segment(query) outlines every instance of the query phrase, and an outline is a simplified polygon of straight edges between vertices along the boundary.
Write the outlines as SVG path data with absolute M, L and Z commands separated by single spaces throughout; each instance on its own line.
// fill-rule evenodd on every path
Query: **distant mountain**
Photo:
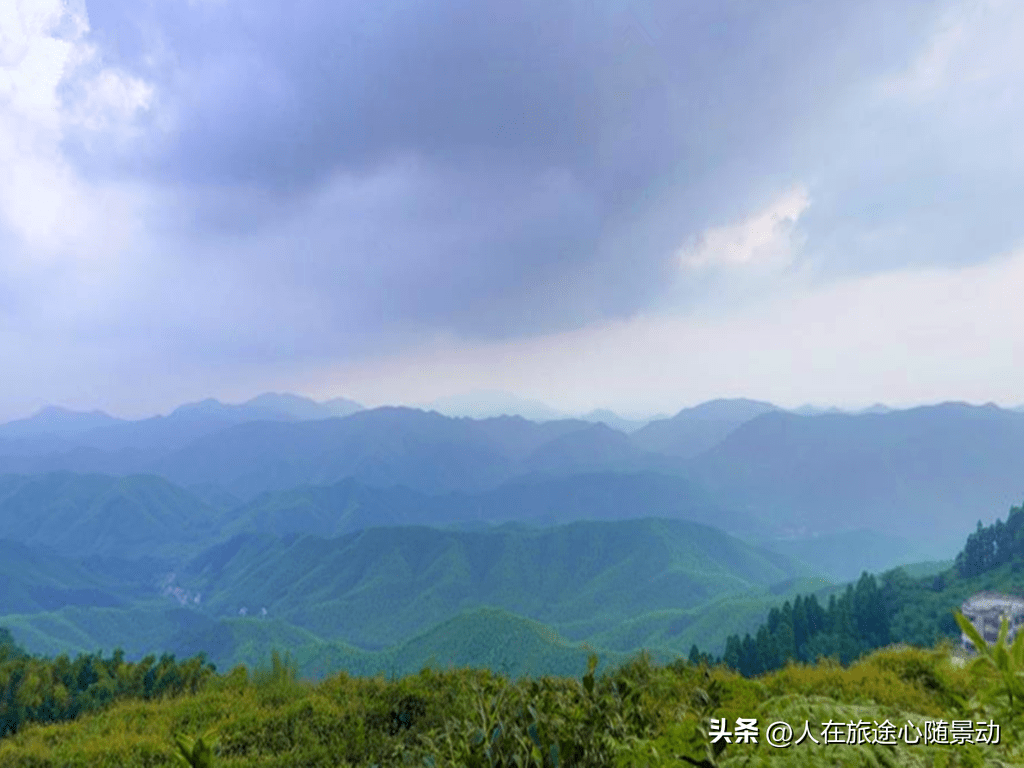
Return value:
M 889 407 L 881 403 L 876 403 L 865 408 L 857 409 L 842 409 L 834 406 L 824 407 L 807 404 L 794 409 L 789 409 L 793 414 L 809 416 L 827 414 L 858 414 L 887 413 L 895 409 Z
M 759 514 L 805 535 L 831 533 L 859 526 L 922 541 L 961 541 L 979 519 L 986 520 L 1024 498 L 1024 414 L 987 406 L 948 403 L 885 413 L 806 416 L 774 411 L 746 422 L 705 453 L 689 462 L 695 476 L 721 504 Z
M 652 421 L 667 418 L 663 416 L 656 416 L 649 419 L 628 419 L 620 416 L 611 410 L 603 409 L 597 409 L 577 417 L 581 420 L 596 423 L 602 423 L 618 431 L 628 434 L 632 433 L 643 427 Z
M 697 420 L 746 422 L 763 414 L 779 410 L 777 406 L 768 402 L 742 398 L 714 399 L 683 410 L 673 418 Z
M 455 420 L 467 433 L 480 436 L 489 442 L 502 454 L 514 462 L 520 462 L 543 445 L 568 435 L 589 429 L 592 425 L 587 422 L 576 419 L 566 419 L 554 421 L 536 422 L 530 421 L 520 416 L 500 416 L 477 420 L 465 418 Z
M 92 447 L 79 446 L 47 435 L 31 439 L 11 441 L 0 441 L 0 474 L 42 474 L 54 472 L 94 473 L 114 475 L 124 475 L 143 472 L 148 464 L 155 460 L 162 452 L 154 450 L 143 450 L 135 448 L 123 448 L 116 450 L 104 450 Z
M 212 398 L 180 406 L 166 416 L 160 416 L 91 431 L 80 442 L 90 446 L 110 451 L 130 447 L 168 451 L 181 448 L 196 440 L 233 426 L 254 422 L 277 421 L 289 422 L 332 418 L 358 411 L 362 406 L 339 398 L 322 405 L 308 398 L 287 394 L 267 393 L 239 405 L 225 404 Z
M 219 525 L 216 512 L 197 498 L 161 478 L 149 476 L 118 477 L 64 473 L 53 473 L 35 476 L 0 475 L 0 530 L 5 538 L 32 546 L 49 548 L 67 557 L 85 558 L 96 555 L 127 557 L 171 557 L 214 540 Z
M 693 457 L 713 447 L 740 425 L 754 418 L 779 409 L 770 403 L 745 399 L 717 399 L 683 410 L 671 418 L 651 422 L 631 435 L 634 444 L 648 451 L 668 454 L 685 458 Z
M 198 440 L 193 444 L 156 462 L 153 470 L 183 485 L 215 483 L 241 498 L 251 498 L 261 492 L 308 484 L 325 485 L 350 476 L 375 486 L 404 485 L 429 492 L 444 491 L 456 487 L 485 487 L 499 483 L 509 472 L 509 459 L 487 436 L 473 429 L 473 421 L 452 419 L 436 414 L 401 408 L 384 408 L 359 412 L 343 419 L 300 422 L 255 422 L 238 425 Z
M 880 414 L 892 412 L 894 409 L 881 403 L 876 403 L 872 405 L 854 412 L 860 414 Z
M 264 493 L 232 510 L 225 531 L 229 536 L 250 533 L 268 533 L 276 535 L 307 534 L 329 538 L 371 527 L 401 525 L 456 523 L 465 512 L 465 504 L 453 504 L 447 511 L 440 499 L 402 487 L 372 488 L 350 477 L 326 486 L 305 486 Z
M 378 649 L 474 606 L 493 605 L 557 627 L 584 621 L 591 633 L 648 610 L 694 607 L 718 596 L 738 593 L 807 572 L 806 567 L 787 557 L 753 547 L 710 527 L 674 520 L 647 519 L 611 522 L 584 522 L 537 530 L 512 525 L 480 532 L 443 530 L 420 527 L 374 528 L 337 538 L 242 536 L 210 549 L 178 572 L 181 587 L 203 595 L 203 605 L 217 617 L 267 609 L 269 617 L 282 619 L 324 637 L 341 639 L 368 649 Z
M 15 541 L 0 539 L 0 616 L 7 614 L 29 614 L 54 610 L 71 605 L 87 605 L 101 607 L 122 606 L 126 602 L 103 581 L 75 562 L 48 551 L 30 548 Z
M 302 420 L 326 418 L 337 414 L 330 413 L 319 403 L 309 398 L 287 393 L 265 393 L 251 399 L 236 407 L 251 411 L 255 414 L 265 414 L 267 418 L 278 418 Z
M 81 412 L 53 406 L 46 406 L 30 417 L 0 424 L 0 437 L 5 439 L 31 437 L 48 434 L 66 438 L 84 433 L 96 428 L 125 423 L 124 420 L 113 417 L 101 411 Z
M 40 455 L 44 453 L 67 453 L 88 449 L 114 454 L 129 450 L 151 453 L 179 449 L 197 439 L 235 425 L 255 421 L 291 421 L 323 419 L 345 416 L 362 409 L 358 403 L 339 397 L 321 404 L 311 399 L 291 394 L 266 393 L 239 405 L 226 404 L 212 398 L 179 406 L 169 414 L 132 421 L 114 418 L 100 412 L 81 413 L 58 408 L 45 408 L 32 417 L 0 425 L 0 455 Z M 53 469 L 83 469 L 83 465 L 55 457 L 49 466 Z M 136 471 L 140 465 L 122 461 L 122 472 Z M 105 466 L 117 465 L 118 461 L 106 459 Z M 21 445 L 11 445 L 15 439 L 21 439 Z
M 238 497 L 249 499 L 266 490 L 280 490 L 301 485 L 329 485 L 348 476 L 374 486 L 404 485 L 430 494 L 456 490 L 475 491 L 495 486 L 526 470 L 520 465 L 546 443 L 595 426 L 585 422 L 571 420 L 536 424 L 516 416 L 482 420 L 449 418 L 433 412 L 387 407 L 358 412 L 345 418 L 310 422 L 256 422 L 238 425 L 200 439 L 152 464 L 150 470 L 185 486 L 214 482 Z M 581 450 L 561 461 L 562 471 L 575 466 L 591 469 L 607 459 L 604 444 L 594 443 L 592 456 Z
M 555 474 L 585 471 L 590 472 L 618 468 L 650 466 L 660 461 L 660 457 L 654 457 L 636 446 L 629 436 L 600 422 L 558 437 L 540 446 L 521 462 L 522 470 L 528 472 L 543 472 Z
M 365 406 L 355 401 L 341 397 L 336 397 L 322 402 L 319 404 L 329 417 L 342 417 L 350 415 L 359 411 L 364 410 Z
M 839 408 L 834 406 L 825 407 L 806 404 L 790 410 L 791 413 L 803 416 L 815 416 L 825 414 L 841 414 L 846 412 Z
M 354 401 L 339 397 L 323 402 L 318 402 L 310 398 L 288 393 L 264 393 L 236 406 L 225 407 L 246 414 L 246 420 L 268 419 L 273 420 L 314 420 L 346 416 L 364 409 L 362 405 Z
M 565 419 L 566 415 L 539 401 L 525 398 L 505 392 L 490 390 L 480 390 L 472 392 L 444 397 L 416 406 L 425 410 L 432 410 L 451 417 L 466 417 L 481 419 L 502 416 L 519 416 L 529 420 L 539 422 Z
M 763 547 L 789 555 L 809 564 L 822 574 L 838 582 L 855 581 L 863 571 L 881 573 L 905 564 L 926 561 L 933 558 L 950 557 L 955 554 L 955 548 L 940 549 L 919 540 L 893 534 L 884 530 L 871 530 L 862 528 L 820 535 L 763 541 Z
M 768 536 L 773 534 L 748 515 L 720 508 L 701 490 L 683 478 L 651 473 L 616 473 L 607 472 L 557 476 L 541 475 L 521 477 L 488 491 L 431 496 L 400 487 L 372 488 L 350 478 L 329 486 L 307 486 L 264 494 L 232 511 L 224 535 L 255 532 L 279 535 L 308 534 L 330 538 L 370 527 L 408 525 L 447 526 L 472 523 L 489 524 L 520 522 L 535 525 L 553 525 L 586 520 L 627 520 L 654 516 L 702 523 L 747 536 Z
M 759 522 L 745 513 L 722 508 L 696 484 L 682 477 L 650 472 L 597 472 L 559 476 L 541 475 L 519 477 L 495 489 L 481 493 L 441 497 L 445 505 L 459 501 L 483 519 L 493 522 L 517 521 L 538 525 L 554 525 L 587 520 L 611 521 L 639 519 L 649 517 L 668 518 L 710 525 L 735 535 L 764 536 Z

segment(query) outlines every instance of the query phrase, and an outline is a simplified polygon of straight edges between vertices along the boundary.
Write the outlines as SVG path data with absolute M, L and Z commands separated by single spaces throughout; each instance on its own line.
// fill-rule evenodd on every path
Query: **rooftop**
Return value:
M 975 611 L 984 611 L 1008 608 L 1015 610 L 1024 610 L 1024 597 L 993 592 L 984 591 L 975 594 L 966 600 L 962 606 L 962 612 Z

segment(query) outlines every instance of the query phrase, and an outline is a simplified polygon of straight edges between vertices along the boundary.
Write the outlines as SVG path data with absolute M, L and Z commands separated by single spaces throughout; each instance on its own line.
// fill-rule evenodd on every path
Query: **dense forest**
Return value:
M 815 595 L 797 596 L 792 603 L 786 601 L 781 608 L 772 608 L 766 620 L 753 636 L 746 634 L 741 640 L 738 635 L 729 635 L 721 661 L 748 677 L 780 668 L 790 661 L 811 662 L 822 656 L 835 656 L 845 665 L 870 650 L 888 645 L 891 637 L 890 613 L 885 602 L 893 590 L 879 587 L 875 576 L 865 573 L 855 586 L 851 585 L 838 597 L 830 595 L 827 606 L 822 606 Z
M 770 610 L 767 619 L 754 634 L 728 636 L 723 655 L 714 658 L 692 646 L 689 661 L 712 661 L 723 663 L 747 677 L 782 668 L 789 662 L 813 663 L 820 657 L 831 657 L 845 665 L 871 651 L 895 643 L 928 647 L 943 637 L 954 638 L 961 634 L 951 612 L 971 593 L 985 589 L 1016 591 L 1024 585 L 1020 576 L 1024 562 L 1024 506 L 1011 508 L 1006 520 L 983 526 L 980 522 L 957 557 L 953 568 L 929 578 L 912 579 L 899 567 L 876 577 L 866 572 L 839 595 L 830 594 L 824 607 L 815 594 L 800 595 Z
M 1012 508 L 1005 522 L 998 520 L 992 525 L 987 527 L 978 522 L 976 531 L 969 536 L 965 546 L 956 559 L 956 570 L 961 577 L 968 578 L 992 571 L 1005 564 L 1016 562 L 1017 570 L 1024 566 L 1024 506 Z
M 847 669 L 827 662 L 813 666 L 791 666 L 752 680 L 722 666 L 693 665 L 684 660 L 661 666 L 644 656 L 596 676 L 594 657 L 582 676 L 510 679 L 487 670 L 427 670 L 401 678 L 333 676 L 317 684 L 299 681 L 289 659 L 273 656 L 270 667 L 206 676 L 195 689 L 171 689 L 155 700 L 131 695 L 70 723 L 32 724 L 0 740 L 0 763 L 7 768 L 214 768 L 423 766 L 624 768 L 693 765 L 709 768 L 740 766 L 1003 766 L 1020 764 L 1020 700 L 1009 706 L 998 674 L 973 674 L 952 662 L 948 649 L 881 649 Z M 787 747 L 768 742 L 769 724 L 790 724 Z M 967 740 L 955 740 L 948 732 L 953 721 L 971 726 Z M 738 738 L 742 718 L 756 739 Z M 717 728 L 737 735 L 735 739 L 712 736 Z
M 17 646 L 7 630 L 0 628 L 0 739 L 15 733 L 26 723 L 54 723 L 72 720 L 85 713 L 96 711 L 116 701 L 131 699 L 149 701 L 198 691 L 216 669 L 201 655 L 179 663 L 172 655 L 148 656 L 138 662 L 125 662 L 123 651 L 117 650 L 105 659 L 101 654 L 79 655 L 73 660 L 64 655 L 49 659 L 30 656 Z
M 25 653 L 6 629 L 0 629 L 0 760 L 9 766 L 161 766 L 195 758 L 200 747 L 225 766 L 290 765 L 376 765 L 412 761 L 424 765 L 692 765 L 785 764 L 784 749 L 766 753 L 748 745 L 709 742 L 708 717 L 792 717 L 821 725 L 832 720 L 875 722 L 897 710 L 906 722 L 934 718 L 1006 716 L 1005 728 L 1015 728 L 1022 715 L 999 690 L 999 678 L 966 672 L 942 642 L 958 632 L 951 608 L 976 589 L 1018 589 L 1021 575 L 1013 548 L 1024 513 L 1014 507 L 1006 520 L 973 533 L 951 570 L 916 580 L 898 568 L 877 577 L 867 573 L 838 593 L 800 595 L 772 609 L 755 634 L 732 635 L 718 659 L 692 647 L 690 657 L 660 666 L 645 654 L 596 675 L 596 655 L 584 677 L 513 678 L 488 671 L 430 671 L 402 678 L 334 676 L 317 685 L 299 681 L 297 665 L 272 653 L 270 666 L 218 675 L 202 655 L 180 662 L 168 654 L 128 663 L 121 651 L 47 659 Z M 823 764 L 940 765 L 935 752 L 864 744 L 841 755 L 824 750 L 797 764 Z M 965 745 L 945 765 L 992 765 L 994 745 Z

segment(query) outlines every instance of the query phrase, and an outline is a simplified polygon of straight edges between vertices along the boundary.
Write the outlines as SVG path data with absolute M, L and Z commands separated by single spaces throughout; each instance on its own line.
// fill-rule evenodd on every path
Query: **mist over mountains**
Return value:
M 224 506 L 250 502 L 261 494 L 303 487 L 328 487 L 348 479 L 374 489 L 401 487 L 429 496 L 452 494 L 507 494 L 518 477 L 565 477 L 607 473 L 668 477 L 686 485 L 679 498 L 703 497 L 705 507 L 746 513 L 751 522 L 774 529 L 779 536 L 826 534 L 864 528 L 933 541 L 959 538 L 977 519 L 989 519 L 1024 495 L 1017 466 L 1024 453 L 1024 413 L 1004 408 L 951 403 L 900 410 L 870 409 L 864 412 L 799 414 L 754 400 L 717 400 L 683 410 L 671 418 L 656 420 L 628 434 L 601 422 L 569 418 L 536 422 L 515 415 L 473 419 L 401 407 L 363 408 L 348 400 L 319 403 L 296 395 L 263 395 L 238 406 L 209 400 L 182 406 L 167 415 L 134 421 L 47 408 L 32 417 L 0 425 L 0 474 L 67 472 L 120 476 L 154 475 Z M 542 519 L 535 502 L 520 513 L 523 520 Z M 646 490 L 636 498 L 647 504 Z
M 758 400 L 715 400 L 627 430 L 615 428 L 617 417 L 529 420 L 517 414 L 472 418 L 404 407 L 365 408 L 343 399 L 320 403 L 295 395 L 267 394 L 235 406 L 209 399 L 137 421 L 53 408 L 0 426 L 1 622 L 40 652 L 119 644 L 133 649 L 214 650 L 225 663 L 291 637 L 313 657 L 360 665 L 463 616 L 476 628 L 485 616 L 540 622 L 555 633 L 549 652 L 560 658 L 566 642 L 602 643 L 618 652 L 651 645 L 664 652 L 684 652 L 692 641 L 711 648 L 729 633 L 753 627 L 770 601 L 812 578 L 840 581 L 897 564 L 951 557 L 978 521 L 989 522 L 1024 497 L 1024 412 L 955 402 L 902 410 L 792 412 Z

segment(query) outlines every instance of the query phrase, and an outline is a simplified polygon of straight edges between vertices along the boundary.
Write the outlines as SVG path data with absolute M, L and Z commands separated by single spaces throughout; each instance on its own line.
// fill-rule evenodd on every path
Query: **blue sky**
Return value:
M 0 9 L 0 366 L 0 417 L 22 416 L 49 402 L 139 416 L 207 395 L 238 401 L 269 389 L 354 398 L 370 405 L 421 401 L 472 390 L 507 390 L 573 412 L 606 405 L 627 413 L 669 412 L 717 396 L 749 396 L 780 403 L 909 404 L 947 399 L 1024 403 L 1023 142 L 1024 6 L 1011 2 L 512 2 L 251 3 L 238 0 L 19 0 Z

